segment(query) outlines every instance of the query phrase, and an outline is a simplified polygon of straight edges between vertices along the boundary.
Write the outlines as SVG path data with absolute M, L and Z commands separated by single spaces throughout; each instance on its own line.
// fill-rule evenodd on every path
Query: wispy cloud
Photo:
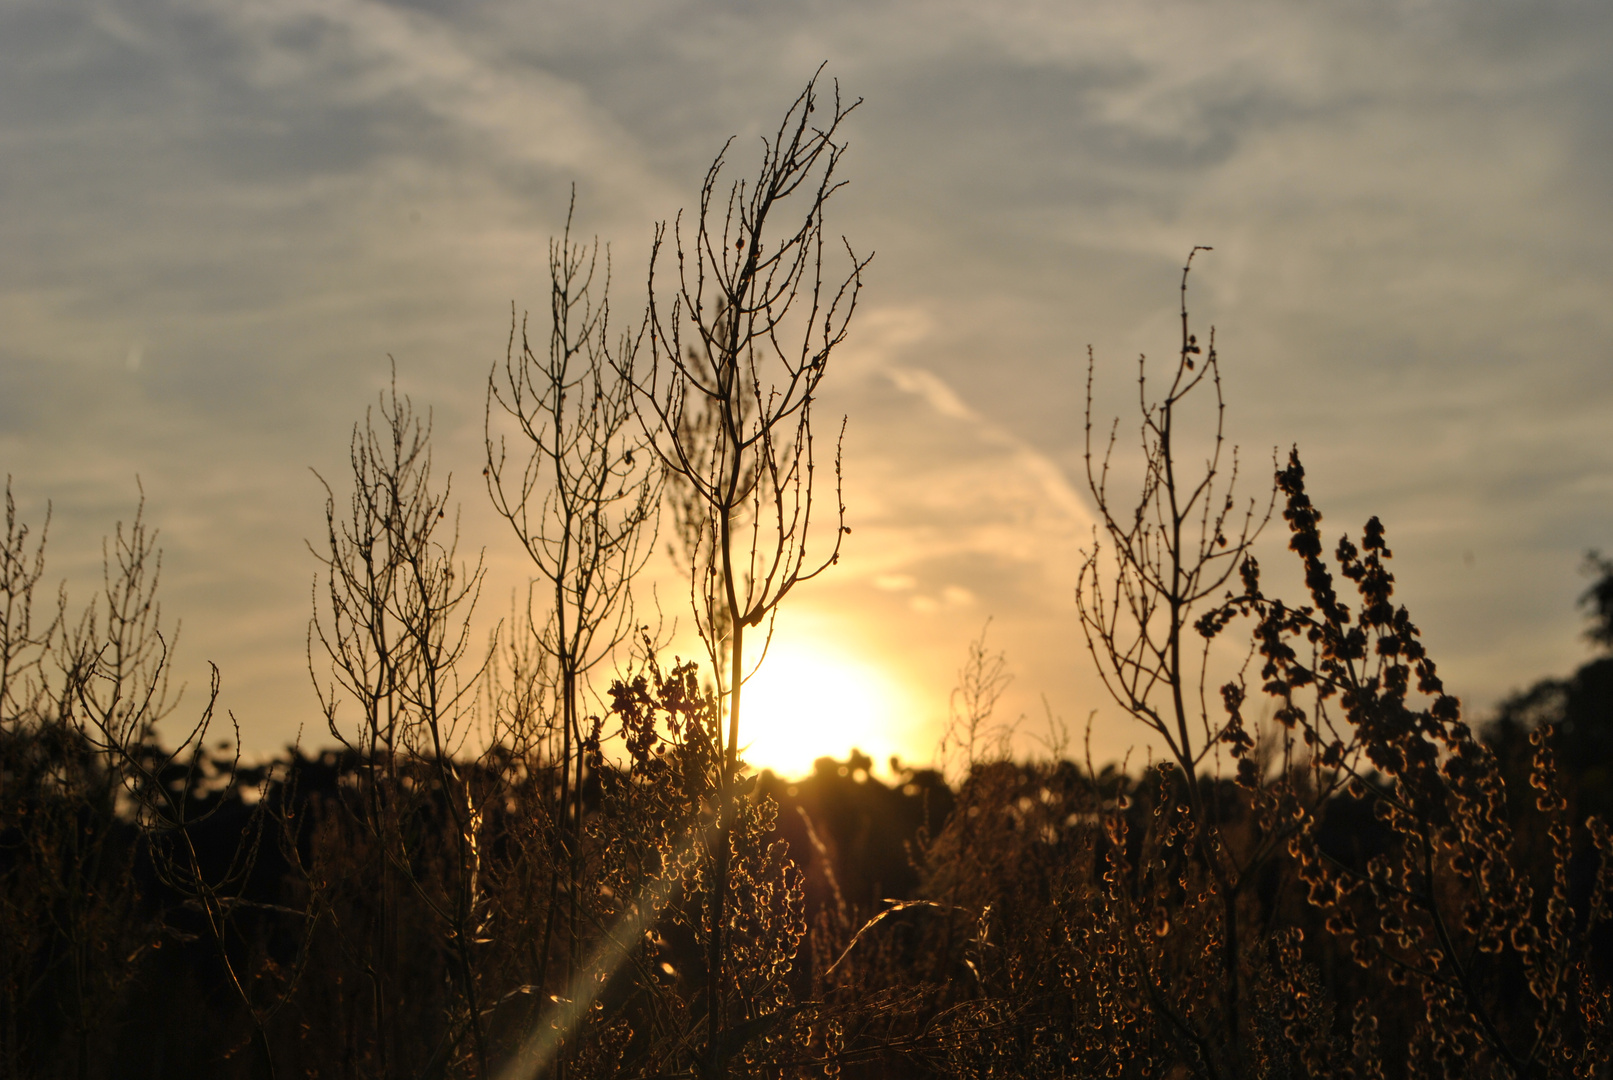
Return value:
M 814 617 L 862 620 L 877 643 L 903 639 L 938 711 L 957 655 L 988 614 L 1017 662 L 1027 702 L 1043 688 L 1077 718 L 1092 702 L 1070 620 L 1071 561 L 1091 522 L 1080 479 L 1085 345 L 1099 358 L 1098 413 L 1126 415 L 1137 353 L 1170 353 L 1180 260 L 1195 242 L 1216 246 L 1194 274 L 1193 310 L 1217 327 L 1226 362 L 1230 428 L 1256 481 L 1268 447 L 1301 441 L 1332 529 L 1379 512 L 1390 526 L 1407 595 L 1453 684 L 1482 700 L 1577 657 L 1570 603 L 1578 549 L 1613 542 L 1609 276 L 1613 258 L 1611 14 L 1601 5 L 1362 0 L 1315 7 L 1275 3 L 838 2 L 744 8 L 713 1 L 443 5 L 362 0 L 26 0 L 0 9 L 0 244 L 0 456 L 34 509 L 55 498 L 61 566 L 90 566 L 99 530 L 132 506 L 138 472 L 170 549 L 170 608 L 186 616 L 188 655 L 214 657 L 275 742 L 308 706 L 299 672 L 309 563 L 300 541 L 319 530 L 319 491 L 305 467 L 340 472 L 348 429 L 396 358 L 405 387 L 436 408 L 442 468 L 475 477 L 483 372 L 503 351 L 510 301 L 542 310 L 544 249 L 577 182 L 581 228 L 614 243 L 618 310 L 636 307 L 650 225 L 692 201 L 703 165 L 730 134 L 736 166 L 819 61 L 862 97 L 833 226 L 878 258 L 831 405 L 851 415 L 847 476 L 855 540 L 838 575 L 802 598 Z M 467 484 L 467 534 L 498 542 Z

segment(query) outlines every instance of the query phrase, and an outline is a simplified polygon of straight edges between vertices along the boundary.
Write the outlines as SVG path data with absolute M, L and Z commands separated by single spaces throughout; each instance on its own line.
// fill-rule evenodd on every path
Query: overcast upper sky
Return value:
M 1299 443 L 1330 534 L 1380 514 L 1388 528 L 1402 595 L 1451 685 L 1478 715 L 1508 690 L 1581 662 L 1578 565 L 1585 548 L 1613 545 L 1613 8 L 1602 2 L 916 2 L 208 0 L 0 0 L 0 464 L 31 520 L 53 502 L 53 570 L 81 582 L 110 526 L 133 511 L 139 477 L 165 548 L 166 611 L 183 619 L 186 671 L 215 659 L 249 744 L 268 749 L 319 725 L 302 656 L 323 494 L 309 468 L 339 480 L 350 429 L 397 362 L 401 386 L 436 413 L 438 469 L 455 473 L 468 545 L 489 545 L 493 608 L 523 573 L 484 508 L 479 459 L 485 374 L 505 349 L 511 306 L 545 309 L 547 247 L 576 184 L 578 229 L 612 243 L 618 311 L 639 305 L 651 226 L 693 203 L 705 165 L 730 134 L 740 166 L 821 62 L 859 107 L 828 225 L 874 259 L 830 403 L 847 414 L 848 558 L 785 612 L 783 627 L 881 662 L 917 704 L 908 731 L 868 739 L 870 749 L 927 759 L 965 646 L 987 619 L 1016 676 L 1009 712 L 1098 713 L 1102 747 L 1131 740 L 1091 681 L 1073 616 L 1075 561 L 1092 519 L 1080 472 L 1086 346 L 1098 357 L 1099 411 L 1121 412 L 1134 400 L 1137 354 L 1171 358 L 1180 263 L 1200 243 L 1190 300 L 1199 324 L 1217 326 L 1233 438 L 1257 494 L 1273 448 Z

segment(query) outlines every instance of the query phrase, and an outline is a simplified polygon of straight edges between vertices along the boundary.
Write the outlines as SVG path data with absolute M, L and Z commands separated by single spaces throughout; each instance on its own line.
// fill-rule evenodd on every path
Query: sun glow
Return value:
M 869 664 L 826 647 L 776 644 L 760 668 L 746 683 L 742 694 L 740 742 L 744 759 L 753 766 L 793 778 L 808 774 L 817 758 L 828 755 L 843 759 L 853 747 L 871 756 L 879 766 L 898 748 L 899 732 L 905 719 L 899 692 L 891 680 Z

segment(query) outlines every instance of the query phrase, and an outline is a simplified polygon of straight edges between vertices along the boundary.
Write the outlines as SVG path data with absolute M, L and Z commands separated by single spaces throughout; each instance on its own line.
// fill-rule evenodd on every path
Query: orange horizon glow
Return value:
M 741 701 L 740 756 L 757 771 L 768 769 L 785 778 L 796 779 L 809 775 L 817 758 L 833 757 L 843 761 L 854 748 L 869 756 L 880 770 L 892 754 L 902 751 L 902 733 L 913 721 L 903 703 L 910 698 L 880 669 L 841 650 L 818 642 L 775 641 L 764 662 L 745 684 Z

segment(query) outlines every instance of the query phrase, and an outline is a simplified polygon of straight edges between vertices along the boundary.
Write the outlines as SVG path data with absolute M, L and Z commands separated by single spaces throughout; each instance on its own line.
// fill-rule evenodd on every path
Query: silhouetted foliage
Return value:
M 1586 631 L 1586 637 L 1594 643 L 1605 648 L 1613 649 L 1613 560 L 1602 556 L 1599 552 L 1594 550 L 1586 554 L 1585 571 L 1596 579 L 1580 598 L 1579 603 L 1588 610 L 1592 624 Z
M 1043 759 L 1016 758 L 998 715 L 1007 662 L 979 636 L 962 664 L 937 770 L 891 762 L 888 783 L 859 751 L 792 780 L 754 771 L 739 754 L 747 628 L 768 629 L 793 587 L 834 565 L 846 532 L 837 481 L 828 539 L 805 549 L 815 492 L 810 407 L 853 311 L 865 258 L 824 285 L 824 207 L 836 188 L 846 106 L 818 102 L 815 78 L 764 146 L 756 178 L 722 189 L 723 151 L 704 179 L 698 220 L 655 237 L 680 257 L 675 299 L 655 294 L 637 333 L 610 337 L 607 270 L 567 232 L 550 250 L 550 344 L 535 351 L 521 320 L 488 384 L 487 492 L 530 558 L 538 582 L 484 653 L 468 634 L 482 564 L 459 556 L 448 484 L 432 477 L 430 423 L 395 386 L 353 431 L 348 478 L 329 487 L 308 656 L 332 748 L 243 763 L 232 740 L 208 742 L 219 676 L 168 751 L 156 726 L 180 719 L 156 588 L 160 555 L 139 514 L 107 542 L 103 590 L 80 615 L 45 590 L 44 536 L 19 519 L 8 488 L 0 576 L 0 1073 L 7 1077 L 952 1077 L 1606 1077 L 1613 1040 L 1613 842 L 1602 820 L 1613 802 L 1613 657 L 1510 697 L 1480 735 L 1467 725 L 1395 590 L 1386 530 L 1376 517 L 1328 549 L 1296 449 L 1254 498 L 1236 496 L 1237 456 L 1224 439 L 1220 356 L 1191 330 L 1183 267 L 1180 344 L 1163 389 L 1139 370 L 1142 476 L 1135 494 L 1118 492 L 1114 435 L 1095 451 L 1089 374 L 1087 473 L 1099 521 L 1076 577 L 1084 646 L 1121 710 L 1164 749 L 1160 761 L 1097 764 L 1057 738 Z M 709 666 L 667 658 L 633 604 L 663 493 L 670 504 Z M 1253 544 L 1279 505 L 1306 589 L 1299 604 L 1266 594 Z M 1590 555 L 1590 640 L 1613 646 L 1613 562 Z

